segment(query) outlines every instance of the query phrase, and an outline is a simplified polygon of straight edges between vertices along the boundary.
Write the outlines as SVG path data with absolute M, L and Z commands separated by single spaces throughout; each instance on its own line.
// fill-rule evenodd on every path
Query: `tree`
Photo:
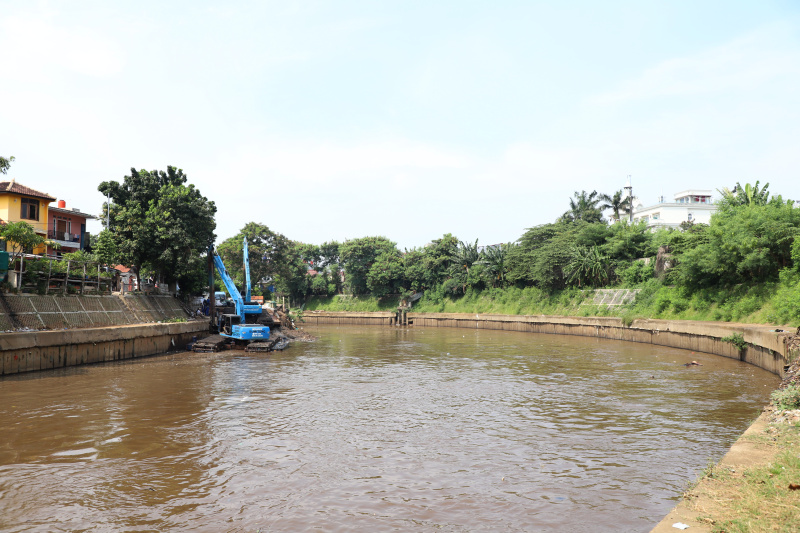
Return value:
M 100 262 L 109 265 L 116 265 L 118 262 L 118 253 L 116 243 L 113 235 L 111 231 L 104 229 L 93 240 L 93 251 Z
M 611 196 L 604 194 L 600 194 L 599 198 L 603 203 L 597 207 L 602 211 L 611 209 L 613 213 L 613 217 L 615 221 L 620 222 L 622 214 L 627 215 L 630 213 L 630 198 L 623 198 L 623 192 L 620 189 Z
M 608 282 L 609 278 L 610 265 L 607 257 L 602 254 L 597 246 L 590 247 L 574 246 L 570 251 L 570 258 L 564 270 L 568 282 L 573 283 L 577 282 L 578 287 L 587 286 L 600 286 Z
M 187 178 L 181 169 L 169 166 L 166 171 L 150 171 L 131 169 L 131 176 L 125 176 L 122 183 L 114 181 L 104 182 L 99 185 L 98 190 L 112 199 L 114 204 L 103 206 L 109 214 L 112 232 L 120 261 L 133 269 L 138 278 L 143 267 L 152 269 L 159 278 L 167 282 L 172 287 L 193 275 L 197 261 L 214 241 L 216 205 L 206 198 L 192 184 L 186 185 Z
M 475 263 L 485 265 L 485 272 L 491 276 L 491 283 L 493 287 L 499 284 L 502 288 L 505 284 L 508 268 L 506 262 L 506 258 L 509 250 L 516 246 L 512 242 L 495 246 L 486 247 L 481 254 L 481 259 Z
M 759 188 L 760 181 L 756 181 L 755 186 L 748 183 L 743 187 L 737 182 L 732 191 L 726 188 L 722 190 L 718 190 L 722 196 L 720 204 L 721 209 L 732 207 L 758 205 L 766 205 L 769 201 L 768 182 L 761 188 Z
M 574 197 L 570 199 L 570 210 L 565 213 L 562 218 L 569 221 L 601 222 L 602 218 L 602 213 L 598 205 L 601 199 L 595 189 L 589 194 L 584 189 L 580 193 L 575 190 Z
M 374 296 L 380 298 L 389 294 L 398 294 L 402 288 L 404 273 L 404 267 L 401 255 L 398 250 L 385 250 L 380 253 L 372 264 L 367 275 L 367 287 Z
M 777 280 L 780 270 L 792 266 L 792 248 L 800 233 L 800 209 L 794 208 L 792 201 L 783 202 L 778 195 L 765 204 L 755 202 L 727 207 L 712 215 L 711 224 L 698 236 L 703 238 L 696 245 L 678 256 L 678 273 L 681 284 L 691 288 L 700 288 L 716 286 L 730 286 L 740 283 L 755 283 Z
M 466 287 L 471 284 L 470 271 L 474 263 L 478 261 L 480 257 L 478 250 L 478 239 L 473 244 L 460 241 L 457 247 L 451 256 L 451 266 L 450 273 L 452 278 L 456 280 L 462 292 L 466 292 Z
M 15 261 L 25 253 L 30 253 L 33 249 L 42 245 L 47 242 L 44 237 L 36 233 L 32 226 L 25 222 L 20 221 L 18 222 L 10 222 L 0 225 L 0 236 L 6 243 L 6 251 L 9 252 L 9 265 L 14 264 Z
M 385 252 L 389 253 L 397 251 L 395 243 L 384 237 L 365 237 L 340 243 L 339 252 L 346 276 L 346 282 L 352 294 L 366 294 L 368 290 L 368 273 L 380 254 Z
M 295 245 L 283 235 L 273 231 L 265 225 L 260 223 L 250 222 L 245 225 L 236 236 L 226 239 L 217 247 L 217 251 L 231 276 L 238 285 L 244 285 L 243 240 L 247 239 L 251 278 L 251 282 L 254 286 L 260 282 L 269 282 L 281 275 L 285 277 L 288 275 L 289 251 Z
M 15 156 L 9 156 L 11 157 L 7 158 L 0 156 L 0 173 L 6 175 L 10 167 L 11 162 L 15 161 Z

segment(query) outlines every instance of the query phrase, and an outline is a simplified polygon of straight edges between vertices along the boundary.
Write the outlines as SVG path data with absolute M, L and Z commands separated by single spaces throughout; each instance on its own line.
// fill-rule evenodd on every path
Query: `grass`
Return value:
M 398 304 L 398 296 L 393 296 L 382 298 L 377 298 L 370 296 L 335 295 L 331 297 L 311 297 L 305 303 L 303 310 L 308 311 L 320 310 L 329 311 L 368 312 L 383 311 L 396 311 Z
M 756 435 L 745 439 L 775 451 L 773 458 L 768 464 L 742 468 L 730 468 L 717 466 L 707 471 L 700 484 L 687 495 L 702 514 L 697 520 L 711 525 L 714 532 L 741 533 L 750 533 L 772 531 L 796 531 L 800 520 L 800 490 L 791 490 L 789 485 L 800 484 L 800 424 L 769 424 L 763 435 Z

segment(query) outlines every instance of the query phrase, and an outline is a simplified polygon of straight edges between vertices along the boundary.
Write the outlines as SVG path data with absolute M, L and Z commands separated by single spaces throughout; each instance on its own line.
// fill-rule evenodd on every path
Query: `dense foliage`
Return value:
M 187 178 L 181 169 L 169 166 L 167 171 L 150 171 L 131 169 L 131 175 L 125 176 L 123 182 L 111 181 L 101 183 L 97 189 L 111 199 L 113 203 L 105 206 L 110 220 L 111 246 L 105 246 L 103 253 L 106 258 L 132 267 L 138 276 L 143 268 L 153 272 L 155 278 L 163 280 L 173 287 L 178 283 L 184 287 L 196 285 L 198 274 L 205 266 L 204 254 L 215 238 L 214 232 L 216 207 L 191 184 L 187 184 Z
M 475 241 L 462 241 L 449 233 L 421 248 L 401 251 L 386 237 L 368 237 L 318 246 L 295 243 L 279 289 L 296 300 L 331 309 L 382 308 L 412 293 L 425 291 L 416 308 L 429 311 L 608 314 L 615 312 L 591 306 L 591 288 L 642 288 L 634 305 L 623 312 L 630 315 L 709 320 L 750 320 L 779 323 L 800 323 L 800 210 L 790 201 L 769 194 L 767 185 L 757 183 L 721 190 L 722 197 L 709 225 L 686 222 L 676 229 L 649 230 L 644 223 L 629 223 L 624 219 L 630 202 L 618 191 L 612 195 L 581 191 L 569 199 L 569 210 L 556 221 L 527 229 L 516 242 L 484 246 Z M 329 299 L 335 295 L 357 295 L 358 299 Z M 601 216 L 610 210 L 610 224 Z

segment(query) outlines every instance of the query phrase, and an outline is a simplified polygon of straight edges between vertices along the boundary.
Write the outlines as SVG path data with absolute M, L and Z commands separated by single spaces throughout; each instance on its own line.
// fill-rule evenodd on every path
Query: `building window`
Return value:
M 687 217 L 688 222 L 689 221 L 692 221 L 693 217 L 692 213 L 689 213 Z
M 39 201 L 37 200 L 26 198 L 21 198 L 21 219 L 34 220 L 39 221 Z

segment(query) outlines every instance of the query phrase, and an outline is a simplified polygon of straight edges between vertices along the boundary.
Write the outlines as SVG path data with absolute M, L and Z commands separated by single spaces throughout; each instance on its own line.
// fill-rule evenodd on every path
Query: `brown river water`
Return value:
M 216 354 L 177 353 L 130 361 L 0 377 L 0 531 L 137 531 L 249 532 L 288 531 L 648 531 L 674 506 L 682 491 L 710 461 L 717 461 L 760 411 L 779 378 L 755 367 L 721 357 L 656 346 L 577 337 L 442 328 L 319 327 L 306 329 L 320 338 L 314 343 L 295 343 L 283 352 L 256 355 L 233 351 Z M 704 366 L 681 366 L 694 358 Z

